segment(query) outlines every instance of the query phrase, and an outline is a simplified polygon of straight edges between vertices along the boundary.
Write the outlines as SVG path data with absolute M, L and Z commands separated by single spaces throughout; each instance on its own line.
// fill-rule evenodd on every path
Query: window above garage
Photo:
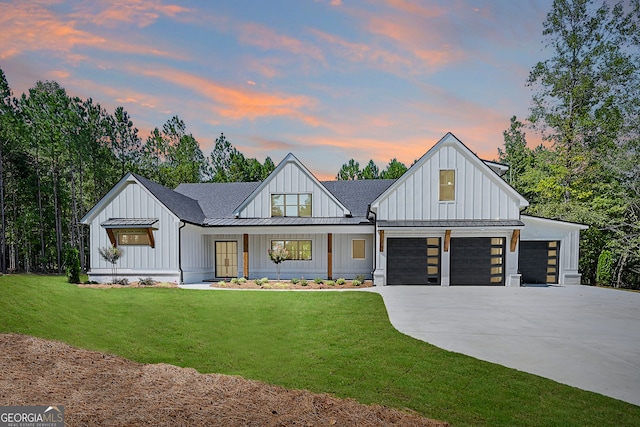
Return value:
M 105 228 L 111 244 L 115 247 L 131 245 L 148 246 L 155 249 L 155 240 L 153 231 L 158 229 L 154 226 L 158 222 L 158 218 L 111 218 L 100 225 Z
M 440 170 L 439 179 L 439 201 L 455 201 L 455 170 Z

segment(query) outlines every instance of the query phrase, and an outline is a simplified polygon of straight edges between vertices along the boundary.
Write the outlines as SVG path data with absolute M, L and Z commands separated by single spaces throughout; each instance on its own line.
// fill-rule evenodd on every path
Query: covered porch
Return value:
M 184 252 L 190 252 L 194 255 L 183 260 L 184 281 L 190 283 L 201 281 L 214 281 L 239 277 L 250 279 L 264 278 L 275 279 L 277 275 L 276 266 L 269 257 L 269 251 L 278 247 L 284 247 L 291 257 L 280 264 L 280 279 L 303 278 L 310 280 L 318 277 L 333 280 L 339 278 L 351 279 L 363 274 L 368 280 L 372 278 L 374 255 L 373 224 L 318 224 L 310 226 L 291 225 L 287 227 L 267 225 L 225 226 L 218 226 L 199 228 L 199 239 L 187 239 L 199 242 L 200 249 L 193 248 Z

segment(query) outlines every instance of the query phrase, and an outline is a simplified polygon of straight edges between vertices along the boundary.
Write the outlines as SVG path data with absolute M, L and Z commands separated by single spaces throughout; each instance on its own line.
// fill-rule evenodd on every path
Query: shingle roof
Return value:
M 195 200 L 197 200 L 206 218 L 233 218 L 235 209 L 259 186 L 260 182 L 233 182 L 231 183 L 206 183 L 180 184 L 175 191 Z
M 392 184 L 396 180 L 365 180 L 343 181 L 326 181 L 321 183 L 331 193 L 352 213 L 353 218 L 274 218 L 256 219 L 252 221 L 234 218 L 234 211 L 260 184 L 260 182 L 206 183 L 190 183 L 180 184 L 175 190 L 171 190 L 139 175 L 133 174 L 138 181 L 143 185 L 170 210 L 181 219 L 189 222 L 208 226 L 287 225 L 335 225 L 358 224 L 366 222 L 367 206 Z
M 364 217 L 367 213 L 367 206 L 371 203 L 390 186 L 397 180 L 386 180 L 376 179 L 374 180 L 355 180 L 327 181 L 321 182 L 325 187 L 350 210 L 353 217 Z
M 196 224 L 202 224 L 205 218 L 203 211 L 197 201 L 191 198 L 165 187 L 148 179 L 136 174 L 131 174 L 145 187 L 162 203 L 172 212 L 182 220 L 188 222 Z

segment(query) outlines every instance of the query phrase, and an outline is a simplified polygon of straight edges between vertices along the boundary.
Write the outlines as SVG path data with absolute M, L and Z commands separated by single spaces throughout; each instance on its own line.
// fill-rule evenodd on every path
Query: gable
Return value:
M 339 217 L 348 216 L 352 213 L 310 173 L 295 156 L 289 154 L 276 168 L 251 194 L 236 210 L 235 216 L 241 218 L 271 218 L 271 195 L 276 194 L 312 194 L 312 217 Z
M 204 215 L 197 201 L 138 175 L 129 172 L 80 220 L 84 224 L 88 224 L 106 209 L 114 212 L 111 217 L 126 218 L 147 217 L 142 212 L 160 208 L 167 211 L 176 218 L 188 222 L 200 224 L 204 221 Z M 115 200 L 116 204 L 112 206 Z
M 401 177 L 372 203 L 372 210 L 376 210 L 378 220 L 478 220 L 519 219 L 520 209 L 528 205 L 527 201 L 454 136 L 449 132 Z M 441 170 L 455 170 L 455 178 L 454 201 L 439 201 L 439 183 Z

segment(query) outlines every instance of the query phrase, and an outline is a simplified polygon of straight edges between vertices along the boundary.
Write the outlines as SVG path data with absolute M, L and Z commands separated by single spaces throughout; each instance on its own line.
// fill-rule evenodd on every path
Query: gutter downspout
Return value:
M 366 215 L 367 219 L 371 220 L 370 215 L 373 215 L 374 227 L 374 235 L 372 253 L 373 251 L 373 263 L 372 280 L 373 282 L 373 279 L 377 264 L 376 247 L 376 241 L 378 232 L 377 227 L 377 213 L 371 211 L 371 204 L 368 204 L 367 208 L 367 212 Z
M 179 248 L 178 254 L 178 258 L 179 280 L 179 285 L 183 285 L 183 279 L 182 260 L 181 233 L 182 229 L 186 226 L 186 222 L 184 222 L 180 221 L 181 224 L 179 228 L 178 239 L 178 250 Z

